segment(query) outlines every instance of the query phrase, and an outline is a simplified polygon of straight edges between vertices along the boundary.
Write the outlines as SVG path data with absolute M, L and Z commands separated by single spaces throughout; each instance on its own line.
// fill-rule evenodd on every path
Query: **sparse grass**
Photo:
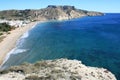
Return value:
M 40 77 L 36 75 L 30 75 L 32 76 L 25 77 L 25 79 L 23 80 L 57 80 L 53 78 L 49 75 L 50 76 L 40 76 Z
M 32 76 L 25 77 L 25 79 L 23 80 L 40 80 L 40 78 L 36 75 L 30 75 Z
M 72 69 L 68 69 L 69 67 L 70 66 L 66 67 L 63 67 L 65 64 L 58 65 L 61 63 L 68 60 L 64 59 L 58 59 L 60 60 L 52 61 L 54 60 L 45 61 L 41 61 L 34 64 L 24 63 L 18 66 L 14 66 L 7 70 L 3 71 L 0 72 L 0 75 L 10 72 L 14 72 L 24 75 L 24 79 L 22 80 L 80 80 L 85 77 L 84 76 L 84 75 L 79 74 L 80 71 L 77 71 L 77 67 L 72 67 Z M 89 79 L 89 76 L 92 77 L 96 78 L 95 72 L 93 71 L 88 74 L 90 75 L 86 74 L 90 72 L 85 73 L 86 79 Z M 98 77 L 102 79 L 100 80 L 104 79 L 104 77 L 102 74 Z M 104 70 L 104 73 L 108 73 L 109 72 L 108 70 Z M 109 78 L 112 79 L 112 77 L 108 75 Z M 72 65 L 72 64 L 68 62 L 68 63 Z M 80 64 L 78 67 L 79 69 Z
M 10 34 L 10 32 L 7 32 L 7 34 Z
M 0 71 L 0 74 L 5 74 L 9 72 L 9 70 L 2 70 L 4 71 Z
M 2 31 L 1 33 L 0 31 L 0 36 L 3 35 Z
M 6 37 L 4 36 L 0 36 L 0 42 L 4 40 L 3 39 Z

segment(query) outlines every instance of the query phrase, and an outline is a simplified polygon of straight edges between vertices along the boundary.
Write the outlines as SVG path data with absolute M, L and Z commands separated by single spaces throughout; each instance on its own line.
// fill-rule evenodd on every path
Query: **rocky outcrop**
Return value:
M 13 19 L 17 19 L 24 20 L 26 19 L 29 20 L 27 19 L 32 20 L 61 20 L 68 19 L 77 18 L 85 16 L 92 16 L 103 15 L 103 13 L 90 11 L 83 10 L 77 9 L 73 6 L 60 6 L 50 5 L 46 8 L 37 10 L 25 9 L 27 10 L 10 10 L 0 11 L 0 18 L 3 19 L 11 19 L 9 20 Z
M 14 66 L 7 70 L 3 71 L 0 72 L 1 73 L 0 76 L 0 80 L 116 80 L 115 76 L 110 72 L 106 69 L 94 67 L 85 66 L 85 65 L 80 62 L 82 61 L 73 60 L 63 59 L 59 59 L 57 60 L 53 60 L 41 61 L 34 64 L 25 63 L 19 66 Z

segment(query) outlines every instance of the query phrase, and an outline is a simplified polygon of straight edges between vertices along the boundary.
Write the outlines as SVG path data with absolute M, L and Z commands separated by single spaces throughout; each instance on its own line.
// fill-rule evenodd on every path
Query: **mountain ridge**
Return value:
M 79 18 L 85 16 L 99 16 L 104 15 L 104 14 L 100 12 L 90 11 L 85 10 L 77 9 L 73 6 L 64 5 L 64 6 L 48 5 L 48 7 L 40 9 L 33 9 L 17 10 L 6 10 L 0 11 L 0 19 L 4 19 L 15 20 L 13 19 L 18 20 L 18 19 L 23 20 L 27 20 L 25 19 L 30 20 L 40 20 L 38 21 L 43 20 L 64 20 L 68 19 Z

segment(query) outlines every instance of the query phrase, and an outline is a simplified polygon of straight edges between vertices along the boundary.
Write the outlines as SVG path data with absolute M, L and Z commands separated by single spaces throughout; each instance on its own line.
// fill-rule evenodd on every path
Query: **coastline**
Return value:
M 10 34 L 5 34 L 3 39 L 0 43 L 0 68 L 1 68 L 3 64 L 4 64 L 11 54 L 10 53 L 16 46 L 17 42 L 20 38 L 21 37 L 25 34 L 24 33 L 35 27 L 38 23 L 46 22 L 50 22 L 47 20 L 41 20 L 39 21 L 31 22 L 26 25 L 23 27 L 19 27 L 14 30 L 10 31 Z M 59 19 L 56 21 L 65 21 L 69 19 L 65 19 L 59 20 Z
M 35 22 L 31 22 L 26 25 L 23 27 L 16 28 L 15 30 L 10 31 L 10 34 L 6 35 L 4 39 L 2 39 L 4 40 L 0 42 L 0 67 L 2 65 L 8 54 L 16 45 L 17 40 L 26 32 L 28 31 L 39 23 L 43 21 L 37 21 Z
M 26 32 L 28 31 L 25 31 L 19 38 Z M 30 22 L 30 24 L 31 24 L 31 23 Z M 26 26 L 27 26 L 27 25 L 26 24 Z M 33 29 L 33 26 L 32 27 Z M 31 29 L 31 28 L 30 27 L 30 29 Z M 16 43 L 15 42 L 15 44 L 16 44 Z M 14 47 L 13 46 L 13 48 L 14 48 Z M 6 54 L 6 56 L 7 56 L 7 55 Z M 1 56 L 0 55 L 0 57 L 1 57 Z

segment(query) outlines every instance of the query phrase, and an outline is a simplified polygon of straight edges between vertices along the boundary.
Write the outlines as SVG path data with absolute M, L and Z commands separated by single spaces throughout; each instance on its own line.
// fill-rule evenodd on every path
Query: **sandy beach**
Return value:
M 17 41 L 25 32 L 29 30 L 39 22 L 32 22 L 28 24 L 23 27 L 16 28 L 15 30 L 10 31 L 10 34 L 6 35 L 7 36 L 3 39 L 4 40 L 0 42 L 0 66 L 2 64 L 8 52 L 9 53 L 15 46 Z

